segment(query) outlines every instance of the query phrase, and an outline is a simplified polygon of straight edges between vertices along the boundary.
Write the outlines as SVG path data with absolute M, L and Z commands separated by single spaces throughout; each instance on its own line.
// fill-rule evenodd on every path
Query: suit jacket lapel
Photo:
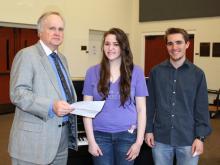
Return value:
M 45 70 L 47 73 L 52 85 L 53 85 L 58 94 L 61 99 L 62 99 L 62 95 L 58 85 L 57 78 L 52 67 L 47 55 L 46 54 L 43 49 L 39 41 L 36 45 L 38 52 L 39 50 L 39 56 L 40 54 L 41 58 L 40 60 L 45 69 Z

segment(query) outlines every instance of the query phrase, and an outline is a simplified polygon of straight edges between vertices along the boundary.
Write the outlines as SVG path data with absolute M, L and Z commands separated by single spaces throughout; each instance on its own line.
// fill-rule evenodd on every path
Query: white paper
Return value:
M 192 156 L 194 157 L 198 155 L 199 155 L 198 152 L 195 151 Z
M 101 111 L 104 105 L 105 101 L 79 101 L 81 102 L 76 102 L 72 104 L 71 105 L 72 109 L 73 108 L 75 109 L 70 113 L 77 115 L 93 118 Z

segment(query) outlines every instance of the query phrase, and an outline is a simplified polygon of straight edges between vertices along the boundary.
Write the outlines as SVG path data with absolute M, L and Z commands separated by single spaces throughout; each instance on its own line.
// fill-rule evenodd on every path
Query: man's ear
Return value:
M 190 44 L 190 42 L 188 40 L 186 43 L 186 48 L 188 48 Z

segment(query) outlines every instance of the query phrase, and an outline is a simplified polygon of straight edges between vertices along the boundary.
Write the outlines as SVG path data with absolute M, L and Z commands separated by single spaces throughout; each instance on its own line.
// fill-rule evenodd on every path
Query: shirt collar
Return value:
M 162 64 L 162 65 L 170 67 L 173 67 L 173 65 L 171 64 L 169 59 L 165 60 Z M 183 64 L 183 65 L 179 67 L 185 66 L 189 67 L 191 64 L 191 62 L 187 59 L 186 59 Z
M 45 43 L 41 40 L 40 39 L 40 43 L 47 56 L 49 56 L 52 52 L 48 46 L 45 45 L 47 44 L 43 44 Z M 57 53 L 57 50 L 53 51 L 56 53 Z

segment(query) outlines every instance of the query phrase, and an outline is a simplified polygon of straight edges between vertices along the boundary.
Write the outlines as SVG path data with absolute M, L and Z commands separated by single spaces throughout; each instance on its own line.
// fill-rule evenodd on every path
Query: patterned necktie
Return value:
M 67 100 L 68 103 L 70 104 L 74 102 L 73 99 L 71 92 L 68 86 L 63 73 L 61 68 L 60 63 L 62 66 L 62 63 L 59 58 L 57 54 L 54 52 L 51 54 L 50 54 L 53 60 L 57 70 L 59 76 L 61 81 L 62 87 L 63 85 L 64 92 L 66 96 Z

